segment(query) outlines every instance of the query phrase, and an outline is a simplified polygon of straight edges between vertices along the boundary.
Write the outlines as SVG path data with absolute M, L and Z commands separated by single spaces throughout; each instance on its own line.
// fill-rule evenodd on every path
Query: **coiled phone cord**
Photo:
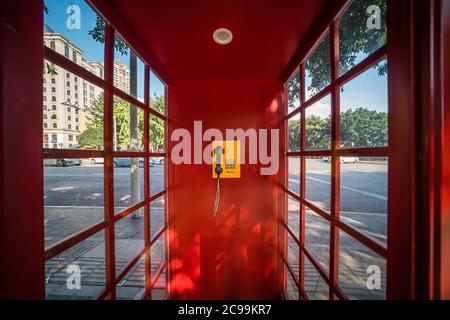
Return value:
M 217 184 L 215 197 L 214 206 L 214 216 L 216 216 L 218 210 L 220 199 L 220 174 L 217 179 Z

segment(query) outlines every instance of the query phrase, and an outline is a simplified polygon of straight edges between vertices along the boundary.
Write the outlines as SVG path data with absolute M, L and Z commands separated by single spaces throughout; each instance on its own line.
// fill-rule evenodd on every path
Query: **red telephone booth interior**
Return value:
M 450 49 L 450 2 L 443 0 L 418 1 L 400 0 L 285 1 L 146 1 L 128 0 L 26 1 L 18 0 L 1 3 L 1 170 L 0 275 L 0 297 L 26 299 L 240 299 L 336 300 L 357 299 L 450 299 L 450 228 L 450 107 L 449 103 Z M 210 146 L 212 140 L 240 140 L 239 178 L 214 179 L 214 158 L 218 151 Z M 235 136 L 225 137 L 227 130 L 234 130 Z

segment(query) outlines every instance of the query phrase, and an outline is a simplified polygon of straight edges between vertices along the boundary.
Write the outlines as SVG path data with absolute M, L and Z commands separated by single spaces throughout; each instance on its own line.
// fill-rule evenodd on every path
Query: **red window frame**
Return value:
M 339 214 L 340 206 L 340 157 L 390 157 L 389 147 L 354 148 L 350 149 L 340 147 L 340 88 L 381 61 L 388 58 L 387 44 L 382 46 L 351 69 L 339 76 L 339 63 L 340 59 L 339 42 L 339 20 L 353 1 L 348 0 L 338 11 L 332 21 L 318 37 L 309 51 L 305 54 L 293 73 L 299 72 L 300 82 L 300 106 L 288 114 L 288 96 L 286 88 L 292 76 L 287 79 L 285 87 L 284 126 L 285 147 L 288 145 L 288 121 L 300 113 L 301 129 L 300 152 L 285 152 L 284 183 L 284 215 L 282 225 L 285 230 L 283 253 L 284 264 L 291 276 L 295 281 L 299 294 L 299 299 L 307 300 L 308 296 L 304 289 L 305 263 L 304 257 L 307 257 L 328 286 L 330 300 L 344 300 L 349 299 L 338 286 L 339 268 L 339 230 L 343 231 L 383 258 L 388 262 L 388 251 L 386 245 L 340 220 Z M 331 157 L 331 189 L 330 214 L 307 200 L 305 187 L 306 177 L 306 157 Z M 331 150 L 306 151 L 306 109 L 328 95 L 331 97 Z M 306 101 L 305 95 L 305 63 L 308 57 L 320 43 L 328 32 L 330 36 L 330 50 L 331 80 L 329 85 Z M 330 243 L 329 274 L 305 245 L 305 211 L 307 207 L 330 224 Z M 288 179 L 289 175 L 287 161 L 293 157 L 300 157 L 300 194 L 298 195 L 288 189 Z M 288 208 L 287 202 L 289 196 L 299 202 L 300 210 L 299 239 L 287 224 Z M 287 233 L 292 237 L 299 247 L 299 275 L 298 279 L 287 258 Z M 388 105 L 390 117 L 391 110 L 389 101 Z M 391 177 L 390 167 L 387 175 Z M 389 133 L 391 130 L 391 123 L 389 123 Z
M 103 89 L 104 93 L 104 150 L 78 150 L 44 149 L 43 154 L 44 159 L 66 158 L 104 158 L 104 220 L 67 237 L 45 249 L 45 262 L 53 258 L 90 237 L 103 230 L 105 231 L 105 251 L 106 285 L 103 291 L 96 299 L 116 299 L 116 287 L 133 267 L 144 257 L 145 265 L 145 299 L 152 299 L 152 289 L 165 289 L 168 297 L 170 293 L 168 269 L 168 213 L 167 178 L 168 118 L 167 87 L 165 83 L 165 114 L 161 114 L 150 107 L 150 64 L 137 53 L 145 65 L 144 88 L 144 103 L 115 87 L 113 79 L 114 65 L 114 41 L 117 31 L 107 20 L 102 17 L 105 22 L 104 66 L 104 79 L 96 76 L 62 55 L 49 48 L 44 46 L 44 59 Z M 113 99 L 114 95 L 142 110 L 144 114 L 144 152 L 128 152 L 114 151 L 113 144 Z M 132 158 L 139 157 L 144 159 L 144 200 L 114 214 L 114 180 L 113 159 L 117 157 L 127 157 Z M 115 223 L 125 218 L 142 207 L 144 211 L 144 248 L 116 276 L 115 265 Z M 150 171 L 149 162 L 151 157 L 164 157 L 164 186 L 163 190 L 154 195 L 150 196 Z M 164 152 L 150 152 L 150 116 L 154 116 L 164 121 L 165 125 L 164 146 Z M 164 196 L 164 217 L 165 225 L 151 238 L 150 233 L 151 203 Z M 164 235 L 165 240 L 165 260 L 153 276 L 151 272 L 151 249 L 153 244 Z M 165 274 L 165 287 L 157 287 L 158 281 L 163 273 Z

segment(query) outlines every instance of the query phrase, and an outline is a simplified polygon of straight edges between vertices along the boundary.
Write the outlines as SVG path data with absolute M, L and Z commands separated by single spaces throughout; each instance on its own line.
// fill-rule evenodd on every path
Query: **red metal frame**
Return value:
M 151 293 L 161 275 L 165 272 L 166 278 L 164 287 L 169 295 L 168 276 L 168 253 L 167 214 L 168 210 L 167 193 L 167 160 L 164 165 L 165 178 L 163 191 L 151 196 L 150 191 L 150 172 L 149 161 L 151 157 L 167 157 L 167 124 L 168 120 L 167 85 L 165 91 L 165 114 L 161 114 L 150 107 L 150 65 L 143 60 L 145 64 L 144 89 L 144 103 L 113 86 L 114 50 L 114 42 L 116 31 L 109 21 L 105 20 L 105 44 L 104 48 L 105 78 L 102 79 L 82 68 L 65 57 L 44 46 L 44 59 L 45 59 L 88 81 L 104 90 L 104 150 L 77 150 L 43 149 L 43 159 L 66 158 L 81 158 L 104 157 L 104 220 L 67 237 L 45 249 L 45 260 L 47 261 L 76 245 L 100 231 L 105 230 L 105 254 L 106 276 L 106 289 L 96 298 L 101 299 L 116 299 L 116 286 L 137 263 L 144 257 L 145 265 L 145 286 L 146 292 L 144 298 L 151 299 Z M 114 151 L 113 144 L 113 99 L 114 95 L 144 111 L 144 150 L 140 152 L 122 152 Z M 144 200 L 137 203 L 115 214 L 114 209 L 114 178 L 113 161 L 114 157 L 139 157 L 144 158 Z M 142 208 L 144 209 L 144 248 L 120 272 L 117 277 L 115 270 L 115 223 Z M 150 116 L 156 116 L 165 122 L 165 152 L 150 152 Z M 151 203 L 161 197 L 165 198 L 165 224 L 152 239 L 150 235 Z M 151 269 L 151 247 L 161 236 L 165 236 L 165 263 L 161 264 L 156 274 L 152 278 Z
M 300 70 L 301 81 L 300 106 L 285 116 L 284 131 L 287 136 L 287 121 L 300 113 L 301 117 L 301 143 L 299 152 L 286 152 L 284 172 L 285 181 L 284 192 L 286 202 L 289 195 L 300 203 L 300 239 L 297 238 L 287 224 L 287 209 L 285 209 L 285 219 L 281 222 L 286 231 L 292 236 L 299 246 L 299 280 L 295 275 L 292 268 L 284 258 L 287 269 L 296 280 L 301 299 L 308 299 L 307 295 L 304 289 L 304 260 L 306 256 L 329 287 L 329 299 L 348 299 L 338 286 L 339 268 L 339 230 L 343 231 L 390 262 L 393 256 L 389 254 L 386 245 L 354 228 L 339 219 L 340 204 L 340 165 L 339 158 L 343 156 L 378 157 L 391 157 L 396 156 L 396 151 L 392 152 L 391 139 L 389 147 L 342 149 L 340 145 L 339 119 L 340 113 L 340 88 L 345 84 L 388 57 L 388 45 L 384 45 L 343 75 L 339 75 L 339 19 L 352 1 L 344 1 L 335 11 L 325 28 L 318 31 L 316 37 L 297 60 L 299 64 L 288 70 Z M 324 211 L 308 201 L 305 196 L 306 168 L 306 157 L 331 156 L 331 201 L 330 214 Z M 331 150 L 306 150 L 306 130 L 305 126 L 306 114 L 306 109 L 327 95 L 331 96 L 332 119 Z M 305 61 L 328 32 L 330 36 L 331 83 L 305 102 Z M 317 260 L 308 250 L 305 245 L 305 208 L 310 209 L 330 223 L 330 256 L 329 275 Z M 287 189 L 288 168 L 286 164 L 289 157 L 301 157 L 300 180 L 300 196 Z M 389 212 L 394 212 L 393 207 L 398 208 L 398 204 L 392 201 L 392 181 L 389 185 Z M 405 121 L 392 112 L 392 108 L 389 108 L 390 118 L 394 117 L 399 121 Z M 393 135 L 393 127 L 392 120 L 389 124 L 390 140 Z M 389 173 L 389 180 L 394 177 L 391 163 Z M 389 233 L 389 244 L 392 238 L 399 238 L 399 235 L 394 236 Z M 392 1 L 388 1 L 388 12 L 393 6 Z M 389 225 L 396 224 L 399 222 L 393 222 L 390 214 Z M 396 105 L 393 101 L 389 99 L 389 106 Z M 398 147 L 397 151 L 404 151 L 404 146 Z M 290 74 L 286 78 L 288 82 L 291 78 Z M 285 113 L 287 109 L 287 101 L 285 101 Z M 402 183 L 400 178 L 395 184 Z M 412 218 L 411 211 L 406 213 Z M 393 88 L 390 82 L 390 93 Z M 388 294 L 388 298 L 396 295 Z M 388 272 L 389 279 L 393 276 Z M 405 166 L 405 170 L 412 169 Z M 388 284 L 388 291 L 392 287 Z M 406 198 L 411 199 L 409 194 Z M 409 114 L 413 114 L 410 109 Z

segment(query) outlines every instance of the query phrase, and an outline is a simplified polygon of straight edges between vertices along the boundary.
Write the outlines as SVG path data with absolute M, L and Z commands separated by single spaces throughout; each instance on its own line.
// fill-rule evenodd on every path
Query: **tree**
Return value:
M 153 116 L 152 115 L 150 123 L 150 132 L 151 152 L 160 152 L 164 151 L 164 139 L 165 125 L 163 120 L 157 117 Z M 164 106 L 165 100 L 163 95 L 157 96 L 156 93 L 151 101 L 151 108 L 159 112 L 160 113 L 164 114 L 165 104 Z
M 343 16 L 340 21 L 340 73 L 344 73 L 355 66 L 358 56 L 367 55 L 371 53 L 386 43 L 386 35 L 387 27 L 385 15 L 381 14 L 381 29 L 367 29 L 367 21 L 370 16 L 367 12 L 367 8 L 372 5 L 376 5 L 381 9 L 381 13 L 386 13 L 386 0 L 354 0 Z M 330 83 L 330 38 L 328 33 L 312 54 L 308 58 L 305 63 L 305 69 L 308 73 L 311 82 L 308 88 L 313 94 L 318 92 Z M 299 99 L 300 90 L 298 90 L 300 83 L 300 77 L 293 77 L 288 87 L 288 97 L 290 102 Z M 387 62 L 376 65 L 379 74 L 383 75 L 387 73 Z
M 99 127 L 91 127 L 84 131 L 78 138 L 78 143 L 83 146 L 91 146 L 95 147 L 99 150 L 103 144 L 103 129 Z

